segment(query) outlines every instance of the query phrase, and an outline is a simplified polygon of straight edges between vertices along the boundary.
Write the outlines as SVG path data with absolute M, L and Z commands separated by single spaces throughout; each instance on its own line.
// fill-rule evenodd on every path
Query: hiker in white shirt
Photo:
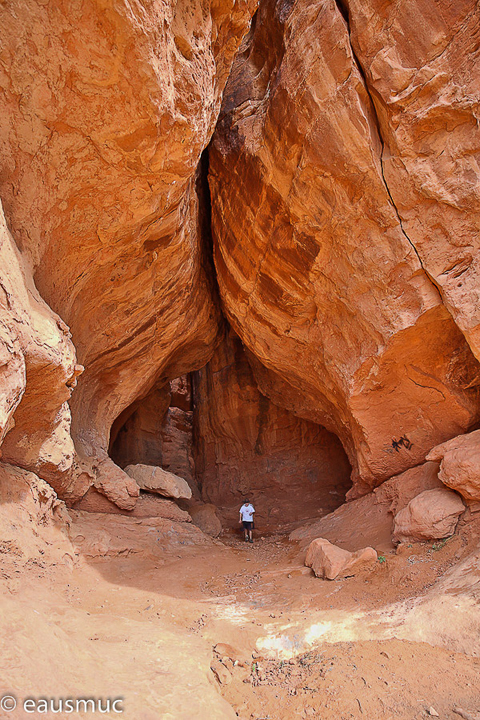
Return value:
M 245 542 L 253 543 L 253 538 L 254 516 L 255 510 L 252 504 L 251 504 L 247 498 L 244 503 L 240 509 L 240 522 L 243 526 L 245 535 Z

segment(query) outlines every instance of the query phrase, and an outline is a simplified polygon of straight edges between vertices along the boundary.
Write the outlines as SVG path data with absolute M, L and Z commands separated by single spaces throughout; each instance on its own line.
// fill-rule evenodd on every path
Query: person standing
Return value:
M 240 522 L 243 526 L 245 535 L 245 542 L 253 543 L 253 537 L 254 517 L 255 509 L 248 499 L 246 499 L 240 509 Z

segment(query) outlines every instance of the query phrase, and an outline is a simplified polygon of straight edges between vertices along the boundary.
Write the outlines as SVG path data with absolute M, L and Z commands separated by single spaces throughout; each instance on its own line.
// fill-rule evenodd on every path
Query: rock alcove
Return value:
M 231 330 L 218 347 L 209 363 L 198 371 L 176 379 L 160 388 L 155 388 L 121 414 L 112 427 L 110 457 L 122 468 L 134 464 L 159 466 L 187 480 L 192 490 L 192 504 L 203 502 L 215 505 L 226 527 L 236 527 L 239 507 L 245 497 L 249 496 L 257 507 L 257 524 L 260 532 L 271 532 L 328 513 L 343 503 L 351 484 L 351 466 L 338 438 L 318 425 L 277 406 L 259 391 L 242 343 Z

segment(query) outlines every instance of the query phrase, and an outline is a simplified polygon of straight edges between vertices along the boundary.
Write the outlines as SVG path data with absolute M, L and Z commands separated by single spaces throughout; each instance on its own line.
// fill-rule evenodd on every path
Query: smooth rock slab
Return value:
M 465 507 L 461 499 L 456 493 L 444 488 L 424 491 L 411 500 L 395 517 L 394 521 L 393 542 L 400 542 L 414 540 L 427 540 L 443 538 L 452 535 L 455 530 L 459 517 L 464 512 Z
M 179 499 L 190 499 L 192 496 L 192 492 L 187 482 L 182 478 L 157 466 L 153 466 L 140 464 L 126 466 L 125 471 L 129 476 L 133 478 L 141 489 L 167 497 Z
M 364 548 L 353 553 L 334 545 L 324 538 L 316 538 L 308 547 L 305 563 L 306 567 L 311 567 L 317 577 L 331 579 L 355 575 L 363 567 L 377 560 L 377 553 L 373 548 L 369 547 Z

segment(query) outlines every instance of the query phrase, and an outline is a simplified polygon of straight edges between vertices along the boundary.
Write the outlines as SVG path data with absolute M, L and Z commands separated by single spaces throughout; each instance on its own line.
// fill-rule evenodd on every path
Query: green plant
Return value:
M 383 555 L 378 555 L 378 560 L 380 564 L 382 564 L 386 562 L 386 557 Z
M 432 544 L 432 550 L 435 551 L 441 550 L 445 545 L 450 538 L 451 537 L 449 537 L 441 539 L 439 542 Z

